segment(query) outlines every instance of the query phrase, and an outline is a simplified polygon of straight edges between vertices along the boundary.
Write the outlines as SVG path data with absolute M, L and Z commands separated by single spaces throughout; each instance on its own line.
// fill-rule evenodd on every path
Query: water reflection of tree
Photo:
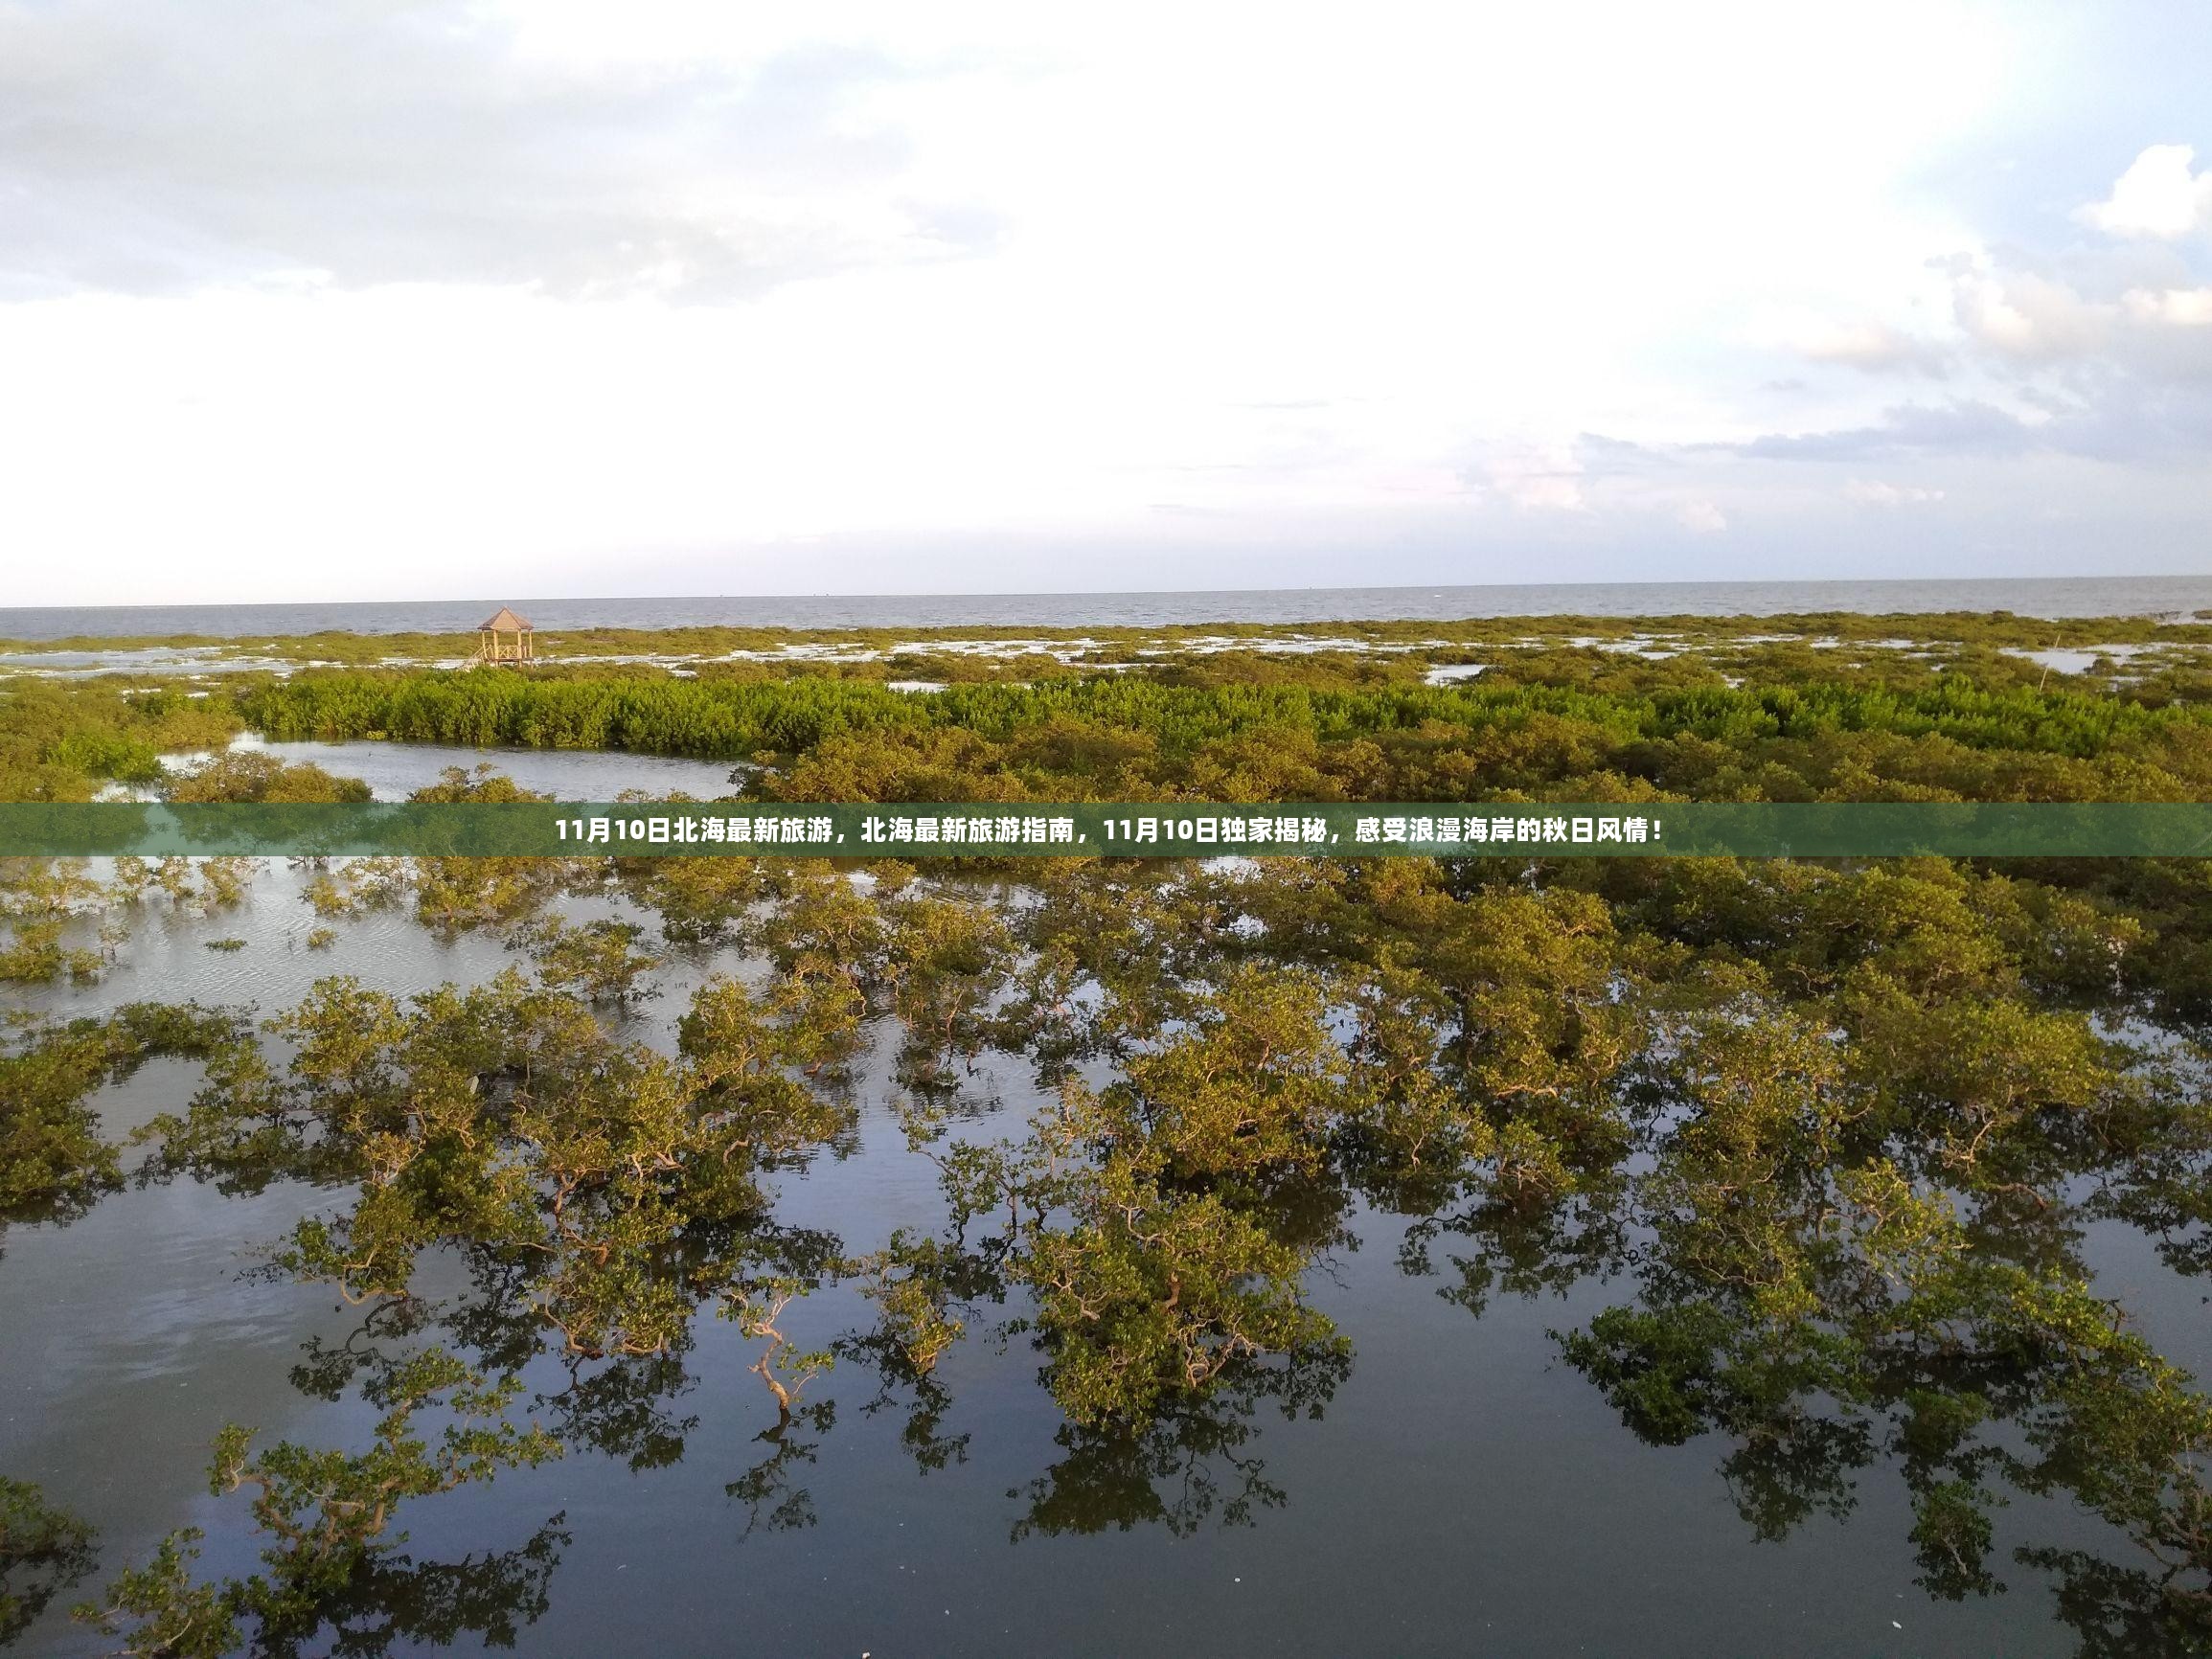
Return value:
M 1628 1261 L 1631 1216 L 1626 1181 L 1601 1178 L 1565 1196 L 1532 1204 L 1486 1188 L 1435 1214 L 1421 1216 L 1409 1223 L 1401 1240 L 1398 1262 L 1404 1273 L 1425 1277 L 1436 1272 L 1435 1256 L 1440 1248 L 1460 1282 L 1440 1288 L 1439 1294 L 1480 1318 L 1499 1295 L 1524 1299 L 1564 1295 L 1569 1289 L 1617 1272 Z
M 671 1466 L 682 1460 L 689 1435 L 700 1421 L 696 1413 L 676 1415 L 672 1404 L 696 1390 L 696 1382 L 679 1352 L 670 1352 L 655 1354 L 621 1356 L 597 1365 L 571 1356 L 563 1360 L 568 1381 L 559 1392 L 537 1394 L 533 1401 L 548 1430 L 566 1446 L 620 1459 L 635 1473 Z
M 1252 1526 L 1258 1510 L 1281 1508 L 1289 1493 L 1266 1478 L 1265 1462 L 1252 1449 L 1261 1406 L 1274 1406 L 1286 1420 L 1317 1418 L 1350 1371 L 1351 1354 L 1338 1346 L 1325 1343 L 1286 1356 L 1279 1365 L 1242 1367 L 1203 1394 L 1177 1397 L 1143 1418 L 1064 1422 L 1054 1437 L 1062 1454 L 1043 1475 L 1007 1495 L 1026 1506 L 1012 1531 L 1014 1540 L 1160 1525 L 1177 1537 L 1208 1525 Z
M 328 1653 L 335 1659 L 376 1659 L 403 1643 L 448 1647 L 464 1636 L 476 1636 L 486 1647 L 514 1649 L 525 1627 L 536 1624 L 551 1607 L 550 1584 L 572 1535 L 558 1513 L 521 1545 L 507 1551 L 464 1557 L 456 1561 L 419 1561 L 404 1554 L 370 1557 L 335 1591 L 323 1597 L 319 1610 L 326 1629 L 300 1636 L 262 1630 L 249 1651 L 274 1659 L 301 1659 L 308 1653 Z
M 933 1370 L 935 1354 L 929 1352 L 930 1367 L 916 1364 L 913 1350 L 888 1320 L 872 1329 L 848 1333 L 833 1346 L 837 1359 L 870 1367 L 877 1375 L 877 1391 L 857 1407 L 863 1417 L 872 1418 L 903 1408 L 900 1445 L 923 1476 L 967 1461 L 973 1431 L 947 1434 L 943 1421 L 955 1401 L 952 1393 Z
M 149 1562 L 123 1570 L 101 1602 L 80 1607 L 77 1617 L 126 1641 L 126 1651 L 197 1659 L 241 1648 L 289 1658 L 331 1633 L 339 1651 L 375 1651 L 395 1633 L 473 1630 L 512 1642 L 515 1619 L 534 1620 L 545 1605 L 543 1587 L 555 1565 L 555 1522 L 520 1551 L 447 1563 L 419 1563 L 398 1552 L 393 1527 L 402 1506 L 490 1480 L 499 1470 L 535 1466 L 560 1455 L 560 1444 L 538 1426 L 517 1427 L 507 1417 L 519 1387 L 516 1378 L 489 1379 L 445 1351 L 429 1347 L 368 1369 L 362 1397 L 380 1411 L 372 1445 L 358 1454 L 283 1442 L 256 1448 L 253 1430 L 234 1425 L 217 1436 L 208 1482 L 215 1496 L 246 1492 L 256 1533 L 264 1539 L 261 1570 L 243 1578 L 195 1579 L 199 1529 L 171 1533 Z
M 0 1476 L 0 1646 L 10 1645 L 37 1620 L 56 1597 L 89 1575 L 98 1560 L 93 1530 L 84 1522 L 53 1505 L 34 1485 Z
M 740 1541 L 751 1537 L 756 1531 L 777 1532 L 801 1530 L 816 1525 L 819 1517 L 810 1489 L 795 1482 L 801 1466 L 815 1464 L 821 1437 L 834 1427 L 836 1409 L 834 1400 L 821 1400 L 787 1413 L 755 1439 L 771 1449 L 725 1489 L 726 1495 L 745 1506 L 748 1517 Z M 818 1438 L 806 1439 L 807 1430 Z

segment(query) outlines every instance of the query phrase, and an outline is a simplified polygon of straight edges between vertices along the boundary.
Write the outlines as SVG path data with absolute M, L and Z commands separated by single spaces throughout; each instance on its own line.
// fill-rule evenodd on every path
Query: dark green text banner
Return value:
M 2212 854 L 2212 804 L 2033 804 L 1339 805 L 973 804 L 891 805 L 623 804 L 325 805 L 0 805 L 0 854 L 251 854 L 885 856 L 1211 856 L 1228 854 L 1334 856 L 1887 856 L 1924 853 L 1988 856 L 2131 856 Z

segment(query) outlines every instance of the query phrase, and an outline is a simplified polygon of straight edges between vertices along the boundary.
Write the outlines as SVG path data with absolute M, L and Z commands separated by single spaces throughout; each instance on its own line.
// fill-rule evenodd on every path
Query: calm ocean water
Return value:
M 225 638 L 343 630 L 364 633 L 449 632 L 469 630 L 502 603 L 513 602 L 540 628 L 757 625 L 809 629 L 936 626 L 1088 627 L 1220 623 L 1281 624 L 1537 616 L 1770 615 L 1835 611 L 1866 614 L 1999 610 L 2045 618 L 2118 615 L 2186 615 L 2212 610 L 2212 576 L 1944 580 L 1596 583 L 1088 594 L 544 599 L 331 603 L 0 608 L 0 639 L 29 641 L 80 637 L 194 634 Z

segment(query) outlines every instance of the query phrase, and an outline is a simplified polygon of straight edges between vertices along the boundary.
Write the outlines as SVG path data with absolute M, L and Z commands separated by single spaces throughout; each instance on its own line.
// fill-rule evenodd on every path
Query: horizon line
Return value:
M 792 601 L 1074 600 L 1293 594 L 1549 591 L 1560 589 L 2003 586 L 2212 580 L 2212 571 L 2127 574 L 1999 576 L 1683 578 L 1502 582 L 1498 581 L 1125 588 L 1119 589 L 966 589 L 718 593 L 454 595 L 419 598 L 232 600 L 179 600 L 120 603 L 104 602 L 0 605 L 0 615 L 67 611 L 132 611 L 503 603 L 634 603 L 701 602 Z

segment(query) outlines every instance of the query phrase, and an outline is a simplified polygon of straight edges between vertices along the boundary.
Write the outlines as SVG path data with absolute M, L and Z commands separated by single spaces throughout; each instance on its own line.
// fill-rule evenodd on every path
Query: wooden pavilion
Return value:
M 479 625 L 480 645 L 474 661 L 475 665 L 526 664 L 534 661 L 533 624 L 504 605 L 497 613 Z

